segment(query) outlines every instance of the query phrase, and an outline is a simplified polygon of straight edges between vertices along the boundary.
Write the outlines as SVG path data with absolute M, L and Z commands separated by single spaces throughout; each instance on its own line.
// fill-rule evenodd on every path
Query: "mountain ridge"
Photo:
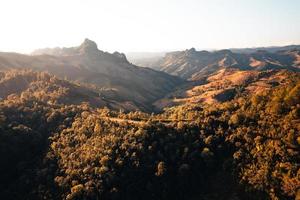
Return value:
M 179 51 L 167 53 L 160 61 L 155 64 L 159 66 L 159 70 L 166 72 L 173 75 L 179 76 L 185 79 L 196 80 L 211 74 L 219 70 L 226 68 L 236 68 L 240 70 L 260 70 L 258 71 L 273 69 L 287 69 L 293 71 L 300 71 L 299 58 L 300 52 L 297 50 L 280 51 L 276 53 L 272 53 L 267 51 L 260 50 L 250 54 L 239 53 L 235 53 L 228 49 L 221 50 L 212 52 L 204 51 L 196 51 L 195 48 L 191 48 L 184 51 Z
M 142 52 L 128 53 L 128 57 L 131 62 L 140 66 L 149 67 L 158 70 L 160 70 L 159 62 L 161 61 L 166 54 L 184 51 L 185 50 L 181 50 L 179 51 L 175 51 L 155 52 L 157 53 L 151 52 Z M 263 47 L 243 48 L 230 48 L 226 49 L 229 50 L 234 53 L 247 54 L 256 53 L 254 52 L 261 51 L 266 51 L 271 53 L 275 53 L 279 51 L 287 51 L 300 50 L 300 45 L 288 45 L 286 46 L 275 46 Z M 198 51 L 209 52 L 223 51 L 222 50 L 222 49 L 217 50 L 211 49 L 203 49 Z
M 103 93 L 109 93 L 108 96 L 114 100 L 122 102 L 131 102 L 143 110 L 151 110 L 154 101 L 162 97 L 184 81 L 177 77 L 175 77 L 163 72 L 159 72 L 149 68 L 143 68 L 130 64 L 124 54 L 116 52 L 112 54 L 99 50 L 96 43 L 86 38 L 83 43 L 77 47 L 63 48 L 57 50 L 53 50 L 51 54 L 33 55 L 26 55 L 14 53 L 0 53 L 0 70 L 19 69 L 24 69 L 26 68 L 38 71 L 46 71 L 61 78 L 66 78 L 70 80 L 96 85 L 97 87 L 104 88 Z

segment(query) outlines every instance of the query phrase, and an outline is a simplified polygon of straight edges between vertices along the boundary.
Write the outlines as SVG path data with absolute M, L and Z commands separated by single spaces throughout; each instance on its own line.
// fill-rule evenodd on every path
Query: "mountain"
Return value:
M 253 53 L 260 50 L 269 51 L 267 52 L 275 53 L 279 51 L 285 51 L 296 50 L 300 50 L 300 45 L 289 45 L 287 46 L 279 46 L 263 47 L 246 48 L 231 48 L 230 50 L 235 53 Z
M 187 50 L 167 53 L 165 57 L 156 63 L 160 70 L 168 73 L 174 75 L 179 76 L 185 79 L 194 80 L 199 80 L 204 77 L 212 74 L 222 69 L 229 68 L 233 68 L 241 70 L 255 70 L 260 71 L 274 69 L 287 69 L 293 71 L 299 71 L 300 69 L 299 61 L 300 55 L 300 50 L 295 50 L 279 51 L 275 53 L 270 52 L 261 50 L 255 52 L 250 54 L 239 53 L 235 53 L 229 50 L 223 50 L 211 52 L 205 51 L 196 51 L 195 48 L 192 48 Z
M 32 55 L 26 55 L 14 53 L 0 53 L 0 70 L 19 69 L 30 69 L 40 71 L 46 71 L 61 78 L 95 85 L 103 97 L 126 104 L 131 103 L 134 107 L 138 107 L 142 110 L 151 110 L 154 101 L 162 97 L 167 93 L 174 90 L 175 87 L 183 82 L 181 79 L 167 74 L 163 72 L 159 72 L 152 69 L 135 66 L 128 62 L 124 54 L 116 52 L 112 54 L 99 50 L 96 43 L 88 39 L 86 39 L 79 47 L 63 48 L 47 49 L 35 51 Z
M 175 91 L 171 92 L 161 99 L 157 100 L 154 104 L 157 109 L 161 109 L 178 105 L 191 104 L 207 104 L 211 105 L 217 103 L 229 101 L 244 93 L 254 95 L 260 92 L 269 90 L 274 87 L 283 83 L 290 75 L 288 72 L 300 72 L 300 50 L 285 50 L 274 53 L 262 50 L 250 54 L 240 53 L 235 53 L 229 50 L 223 50 L 211 52 L 205 51 L 197 51 L 193 48 L 187 50 L 167 53 L 166 56 L 157 63 L 161 70 L 188 80 L 188 82 L 178 87 Z

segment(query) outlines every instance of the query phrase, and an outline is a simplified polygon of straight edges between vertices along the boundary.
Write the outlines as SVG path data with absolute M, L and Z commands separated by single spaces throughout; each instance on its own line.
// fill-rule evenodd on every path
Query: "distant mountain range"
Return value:
M 136 65 L 145 67 L 149 67 L 158 70 L 162 69 L 161 68 L 160 63 L 168 53 L 174 53 L 179 52 L 181 51 L 177 51 L 173 52 L 141 52 L 129 53 L 127 54 L 128 60 Z M 287 46 L 278 46 L 264 47 L 244 48 L 231 48 L 227 50 L 229 50 L 233 53 L 244 54 L 251 54 L 256 53 L 259 51 L 266 51 L 270 53 L 277 53 L 280 51 L 287 51 L 300 50 L 300 45 L 289 45 Z M 223 50 L 206 50 L 204 51 L 212 52 L 225 51 Z
M 300 50 L 300 45 L 289 45 L 285 46 L 278 46 L 262 47 L 245 48 L 231 48 L 230 50 L 235 53 L 254 53 L 254 52 L 262 50 L 267 51 L 273 53 L 280 51 L 298 50 Z
M 275 52 L 275 53 L 262 50 L 255 51 L 254 53 L 235 53 L 230 50 L 223 50 L 211 52 L 205 51 L 197 51 L 193 48 L 187 50 L 167 53 L 164 57 L 155 63 L 151 64 L 157 69 L 168 73 L 174 75 L 181 77 L 185 79 L 194 80 L 198 80 L 204 77 L 214 73 L 221 69 L 228 68 L 233 68 L 243 70 L 258 70 L 258 71 L 274 69 L 287 69 L 293 71 L 300 71 L 300 50 L 284 50 Z
M 158 59 L 146 60 L 146 66 L 177 76 L 189 81 L 188 83 L 180 86 L 175 91 L 168 94 L 163 98 L 155 102 L 156 108 L 162 109 L 166 107 L 170 107 L 182 104 L 206 103 L 211 104 L 230 100 L 242 93 L 249 94 L 256 94 L 270 89 L 277 85 L 281 85 L 291 74 L 286 73 L 286 71 L 295 72 L 300 72 L 300 47 L 295 45 L 294 46 L 247 49 L 224 50 L 214 51 L 198 51 L 194 48 L 188 49 L 184 51 L 168 52 L 165 56 Z M 142 64 L 142 60 L 138 61 Z
M 151 110 L 154 101 L 162 97 L 167 93 L 173 91 L 176 86 L 183 82 L 180 78 L 169 75 L 163 72 L 159 72 L 152 69 L 138 67 L 129 63 L 124 54 L 116 52 L 112 54 L 99 50 L 96 43 L 87 39 L 78 47 L 65 48 L 45 49 L 37 50 L 30 55 L 26 55 L 14 53 L 0 53 L 0 70 L 19 69 L 31 69 L 39 71 L 46 71 L 59 77 L 94 85 L 99 89 L 99 95 L 105 98 L 126 104 L 130 104 L 131 108 L 146 110 Z

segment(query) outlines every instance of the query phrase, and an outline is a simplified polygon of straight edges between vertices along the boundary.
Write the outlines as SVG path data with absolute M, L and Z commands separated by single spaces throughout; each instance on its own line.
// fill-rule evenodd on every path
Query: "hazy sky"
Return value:
M 108 51 L 118 50 L 123 52 L 140 51 L 159 51 L 183 49 L 194 47 L 199 49 L 208 48 L 219 49 L 221 48 L 300 44 L 300 0 L 0 0 L 0 51 L 6 51 L 29 52 L 37 48 L 63 46 L 77 46 L 86 38 L 90 38 L 98 43 L 99 48 Z

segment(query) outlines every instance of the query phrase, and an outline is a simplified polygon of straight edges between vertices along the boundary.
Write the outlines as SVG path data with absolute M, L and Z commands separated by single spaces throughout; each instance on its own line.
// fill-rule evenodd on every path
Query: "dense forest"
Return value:
M 300 154 L 300 74 L 293 72 L 284 72 L 288 78 L 279 85 L 258 94 L 241 93 L 231 100 L 210 105 L 200 104 L 188 104 L 167 108 L 161 113 L 126 112 L 116 109 L 108 108 L 110 104 L 102 99 L 97 98 L 91 90 L 67 81 L 58 79 L 49 74 L 29 71 L 0 72 L 1 99 L 0 104 L 0 199 L 57 199 L 78 200 L 103 199 L 107 200 L 124 199 L 185 199 L 192 200 L 201 199 L 248 200 L 267 199 L 300 199 Z M 82 95 L 79 99 L 74 98 Z

